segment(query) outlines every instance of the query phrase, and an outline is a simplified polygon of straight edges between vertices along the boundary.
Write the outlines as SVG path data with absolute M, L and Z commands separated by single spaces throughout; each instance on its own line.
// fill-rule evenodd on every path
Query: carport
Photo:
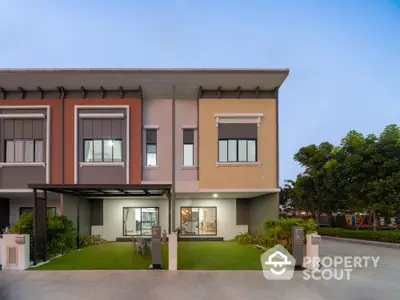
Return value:
M 47 192 L 62 194 L 77 197 L 77 199 L 84 198 L 88 199 L 93 198 L 122 197 L 145 197 L 164 196 L 168 198 L 168 229 L 171 234 L 171 215 L 172 211 L 171 200 L 171 184 L 109 184 L 111 185 L 98 184 L 29 184 L 28 188 L 32 189 L 33 199 L 33 261 L 35 266 L 39 260 L 47 261 L 47 225 L 46 218 L 47 196 Z M 77 220 L 76 229 L 79 234 L 79 201 L 78 199 L 77 210 Z

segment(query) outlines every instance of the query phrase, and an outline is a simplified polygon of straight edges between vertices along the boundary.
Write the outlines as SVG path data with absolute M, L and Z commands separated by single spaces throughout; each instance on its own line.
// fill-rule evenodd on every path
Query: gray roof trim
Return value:
M 195 72 L 204 72 L 227 73 L 284 73 L 289 74 L 290 70 L 287 68 L 0 68 L 0 73 L 51 73 L 90 72 L 94 73 L 111 72 L 144 73 L 152 72 L 163 73 L 178 72 L 176 73 Z
M 8 92 L 22 87 L 26 91 L 35 90 L 39 87 L 44 90 L 56 90 L 61 86 L 66 90 L 76 90 L 83 86 L 88 90 L 98 90 L 101 86 L 106 90 L 115 90 L 122 86 L 124 90 L 136 90 L 138 86 L 142 86 L 144 99 L 170 99 L 172 95 L 172 86 L 176 86 L 176 99 L 197 99 L 200 86 L 205 90 L 216 90 L 221 89 L 226 91 L 235 90 L 239 87 L 243 90 L 251 90 L 272 91 L 278 89 L 285 80 L 289 73 L 289 69 L 0 69 L 0 88 Z

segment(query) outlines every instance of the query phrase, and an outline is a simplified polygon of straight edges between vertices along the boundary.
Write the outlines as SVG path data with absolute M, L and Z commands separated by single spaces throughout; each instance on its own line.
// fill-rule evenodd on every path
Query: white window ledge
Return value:
M 4 163 L 0 163 L 0 167 L 45 167 L 45 163 L 43 162 L 2 162 Z
M 144 166 L 145 169 L 151 169 L 149 170 L 153 169 L 156 169 L 160 166 Z
M 195 170 L 198 168 L 195 166 L 182 166 L 182 170 Z
M 123 162 L 81 162 L 79 163 L 80 167 L 124 167 L 125 165 L 125 163 Z
M 217 167 L 224 166 L 261 166 L 261 162 L 218 162 L 216 163 Z

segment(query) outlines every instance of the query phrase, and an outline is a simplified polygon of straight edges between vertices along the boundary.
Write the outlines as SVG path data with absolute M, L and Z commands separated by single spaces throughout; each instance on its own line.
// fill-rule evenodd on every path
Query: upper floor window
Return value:
M 122 140 L 118 139 L 84 139 L 84 162 L 122 162 Z
M 226 124 L 219 124 L 218 131 L 218 162 L 257 162 L 257 124 L 242 124 L 238 123 Z
M 146 166 L 157 166 L 157 130 L 155 129 L 147 129 L 146 132 Z
M 16 140 L 5 140 L 5 162 L 43 162 L 43 140 L 25 139 L 20 140 L 14 139 Z
M 183 132 L 183 142 L 184 146 L 183 151 L 183 166 L 194 166 L 194 130 L 192 129 L 184 129 Z

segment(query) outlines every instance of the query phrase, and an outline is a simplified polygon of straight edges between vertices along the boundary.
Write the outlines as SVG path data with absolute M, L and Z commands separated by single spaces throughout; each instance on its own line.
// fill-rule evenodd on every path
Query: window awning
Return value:
M 28 188 L 33 189 L 62 194 L 72 195 L 74 196 L 95 198 L 114 197 L 140 197 L 163 196 L 169 196 L 171 188 L 171 184 L 28 184 Z

